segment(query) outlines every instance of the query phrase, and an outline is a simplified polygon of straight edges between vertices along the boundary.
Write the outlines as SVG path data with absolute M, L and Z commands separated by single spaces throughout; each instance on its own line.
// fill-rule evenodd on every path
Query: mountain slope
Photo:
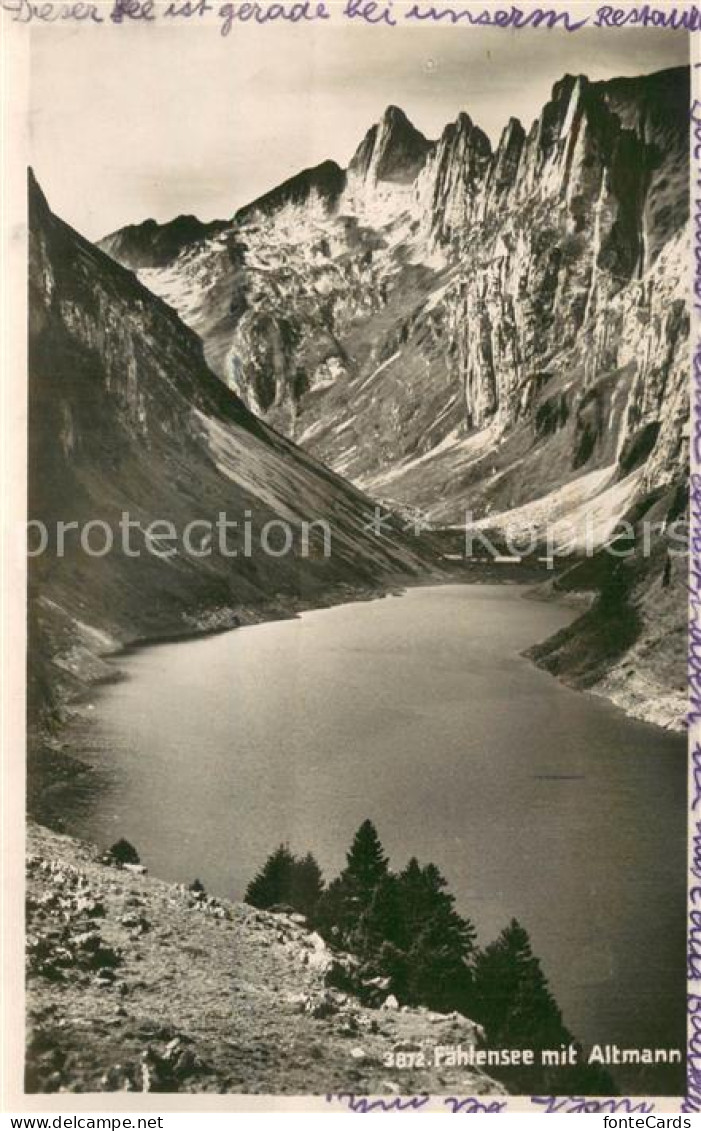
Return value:
M 285 615 L 306 604 L 323 604 L 355 591 L 377 591 L 399 579 L 428 575 L 428 557 L 395 527 L 382 539 L 366 532 L 373 505 L 363 495 L 261 422 L 207 369 L 198 337 L 129 273 L 54 217 L 33 178 L 30 182 L 29 517 L 47 529 L 48 549 L 30 560 L 30 724 L 51 721 L 68 695 L 104 672 L 98 656 L 130 641 L 249 622 L 266 615 Z M 222 513 L 232 525 L 206 543 L 207 527 L 194 526 L 184 541 L 189 522 L 214 524 Z M 269 537 L 270 552 L 262 551 L 261 532 L 272 521 Z M 56 524 L 72 522 L 60 549 Z M 280 522 L 289 524 L 291 550 L 281 554 L 287 536 Z M 303 527 L 304 523 L 327 522 L 328 536 L 323 527 Z M 81 533 L 89 523 L 87 540 L 81 545 Z
M 319 1095 L 335 1092 L 363 1096 L 385 1094 L 388 1105 L 395 1094 L 503 1095 L 505 1089 L 478 1069 L 433 1066 L 433 1050 L 437 1044 L 474 1047 L 482 1030 L 467 1018 L 420 1009 L 386 1010 L 364 1006 L 352 996 L 327 987 L 327 972 L 348 957 L 334 954 L 298 919 L 216 899 L 99 862 L 98 849 L 30 824 L 27 876 L 28 956 L 28 1048 L 26 1087 L 28 1092 L 102 1092 L 129 1091 Z M 427 1067 L 397 1070 L 384 1067 L 389 1053 L 416 1045 L 425 1049 Z

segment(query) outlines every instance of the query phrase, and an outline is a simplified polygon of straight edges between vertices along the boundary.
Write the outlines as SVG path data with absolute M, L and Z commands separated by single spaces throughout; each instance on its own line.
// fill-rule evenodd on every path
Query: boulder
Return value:
M 342 1004 L 337 997 L 332 991 L 326 990 L 321 993 L 313 996 L 309 998 L 304 1010 L 316 1019 L 323 1019 L 334 1015 L 338 1013 Z
M 95 985 L 101 988 L 110 988 L 114 982 L 115 978 L 114 970 L 107 968 L 99 970 L 95 978 Z
M 99 931 L 93 930 L 83 932 L 74 936 L 72 943 L 78 950 L 95 952 L 100 949 L 101 941 Z
M 83 896 L 77 900 L 75 908 L 77 914 L 86 916 L 89 918 L 101 918 L 105 916 L 106 912 L 104 904 L 100 901 L 88 896 Z
M 306 956 L 307 960 L 306 964 L 310 969 L 326 973 L 332 964 L 333 961 L 332 957 L 328 951 L 315 950 L 311 952 L 307 952 Z
M 343 1016 L 339 1024 L 338 1029 L 339 1035 L 347 1037 L 355 1036 L 359 1030 L 359 1025 L 357 1017 L 355 1014 L 348 1014 Z
M 302 1013 L 306 1011 L 310 1000 L 309 995 L 303 992 L 300 992 L 295 994 L 289 995 L 286 999 L 289 1005 L 293 1007 L 294 1012 Z
M 384 976 L 377 976 L 363 981 L 363 986 L 370 989 L 375 989 L 381 991 L 387 990 L 390 986 L 391 978 Z
M 119 922 L 130 931 L 139 934 L 146 934 L 151 928 L 151 923 L 142 915 L 138 915 L 131 912 L 120 917 Z

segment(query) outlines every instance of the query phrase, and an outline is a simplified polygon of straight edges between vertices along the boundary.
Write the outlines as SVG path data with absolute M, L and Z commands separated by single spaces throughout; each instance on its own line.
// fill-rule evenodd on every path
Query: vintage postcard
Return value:
M 701 848 L 696 853 L 693 735 L 698 714 L 692 523 L 697 296 L 701 294 L 701 103 L 694 99 L 701 15 L 694 6 L 371 0 L 3 0 L 4 433 L 7 553 L 5 638 L 8 1057 L 5 1110 L 54 1112 L 367 1111 L 671 1113 L 685 1127 L 701 1096 L 695 1020 L 701 1006 Z

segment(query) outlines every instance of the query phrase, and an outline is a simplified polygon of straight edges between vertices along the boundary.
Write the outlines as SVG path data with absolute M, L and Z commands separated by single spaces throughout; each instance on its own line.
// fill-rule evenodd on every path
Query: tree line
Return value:
M 312 853 L 297 859 L 284 844 L 273 852 L 246 890 L 245 901 L 258 909 L 287 908 L 303 914 L 330 946 L 356 956 L 359 970 L 344 987 L 363 998 L 379 978 L 386 994 L 393 993 L 402 1005 L 423 1006 L 442 1012 L 457 1011 L 483 1025 L 486 1047 L 536 1050 L 555 1049 L 575 1043 L 565 1023 L 525 930 L 514 918 L 494 941 L 483 949 L 477 946 L 474 924 L 455 910 L 455 899 L 439 869 L 433 863 L 422 865 L 413 856 L 402 871 L 393 873 L 373 822 L 366 819 L 355 834 L 340 875 L 327 885 Z M 549 1090 L 556 1093 L 612 1094 L 616 1091 L 609 1075 L 598 1066 L 545 1067 L 539 1064 L 493 1071 L 514 1091 Z

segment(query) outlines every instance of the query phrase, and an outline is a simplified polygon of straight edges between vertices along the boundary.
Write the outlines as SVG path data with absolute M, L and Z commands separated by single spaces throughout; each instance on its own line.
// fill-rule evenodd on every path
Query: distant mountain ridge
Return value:
M 151 218 L 141 223 L 125 227 L 103 238 L 99 245 L 102 250 L 117 261 L 128 263 L 133 270 L 162 267 L 171 262 L 188 246 L 227 230 L 229 225 L 227 221 L 202 222 L 193 215 L 181 215 L 164 224 L 160 224 Z
M 346 173 L 333 161 L 327 161 L 319 165 L 305 170 L 287 180 L 252 203 L 239 209 L 235 214 L 235 220 L 241 222 L 258 212 L 270 214 L 285 205 L 304 205 L 315 194 L 329 210 L 333 210 L 341 196 L 346 184 Z

